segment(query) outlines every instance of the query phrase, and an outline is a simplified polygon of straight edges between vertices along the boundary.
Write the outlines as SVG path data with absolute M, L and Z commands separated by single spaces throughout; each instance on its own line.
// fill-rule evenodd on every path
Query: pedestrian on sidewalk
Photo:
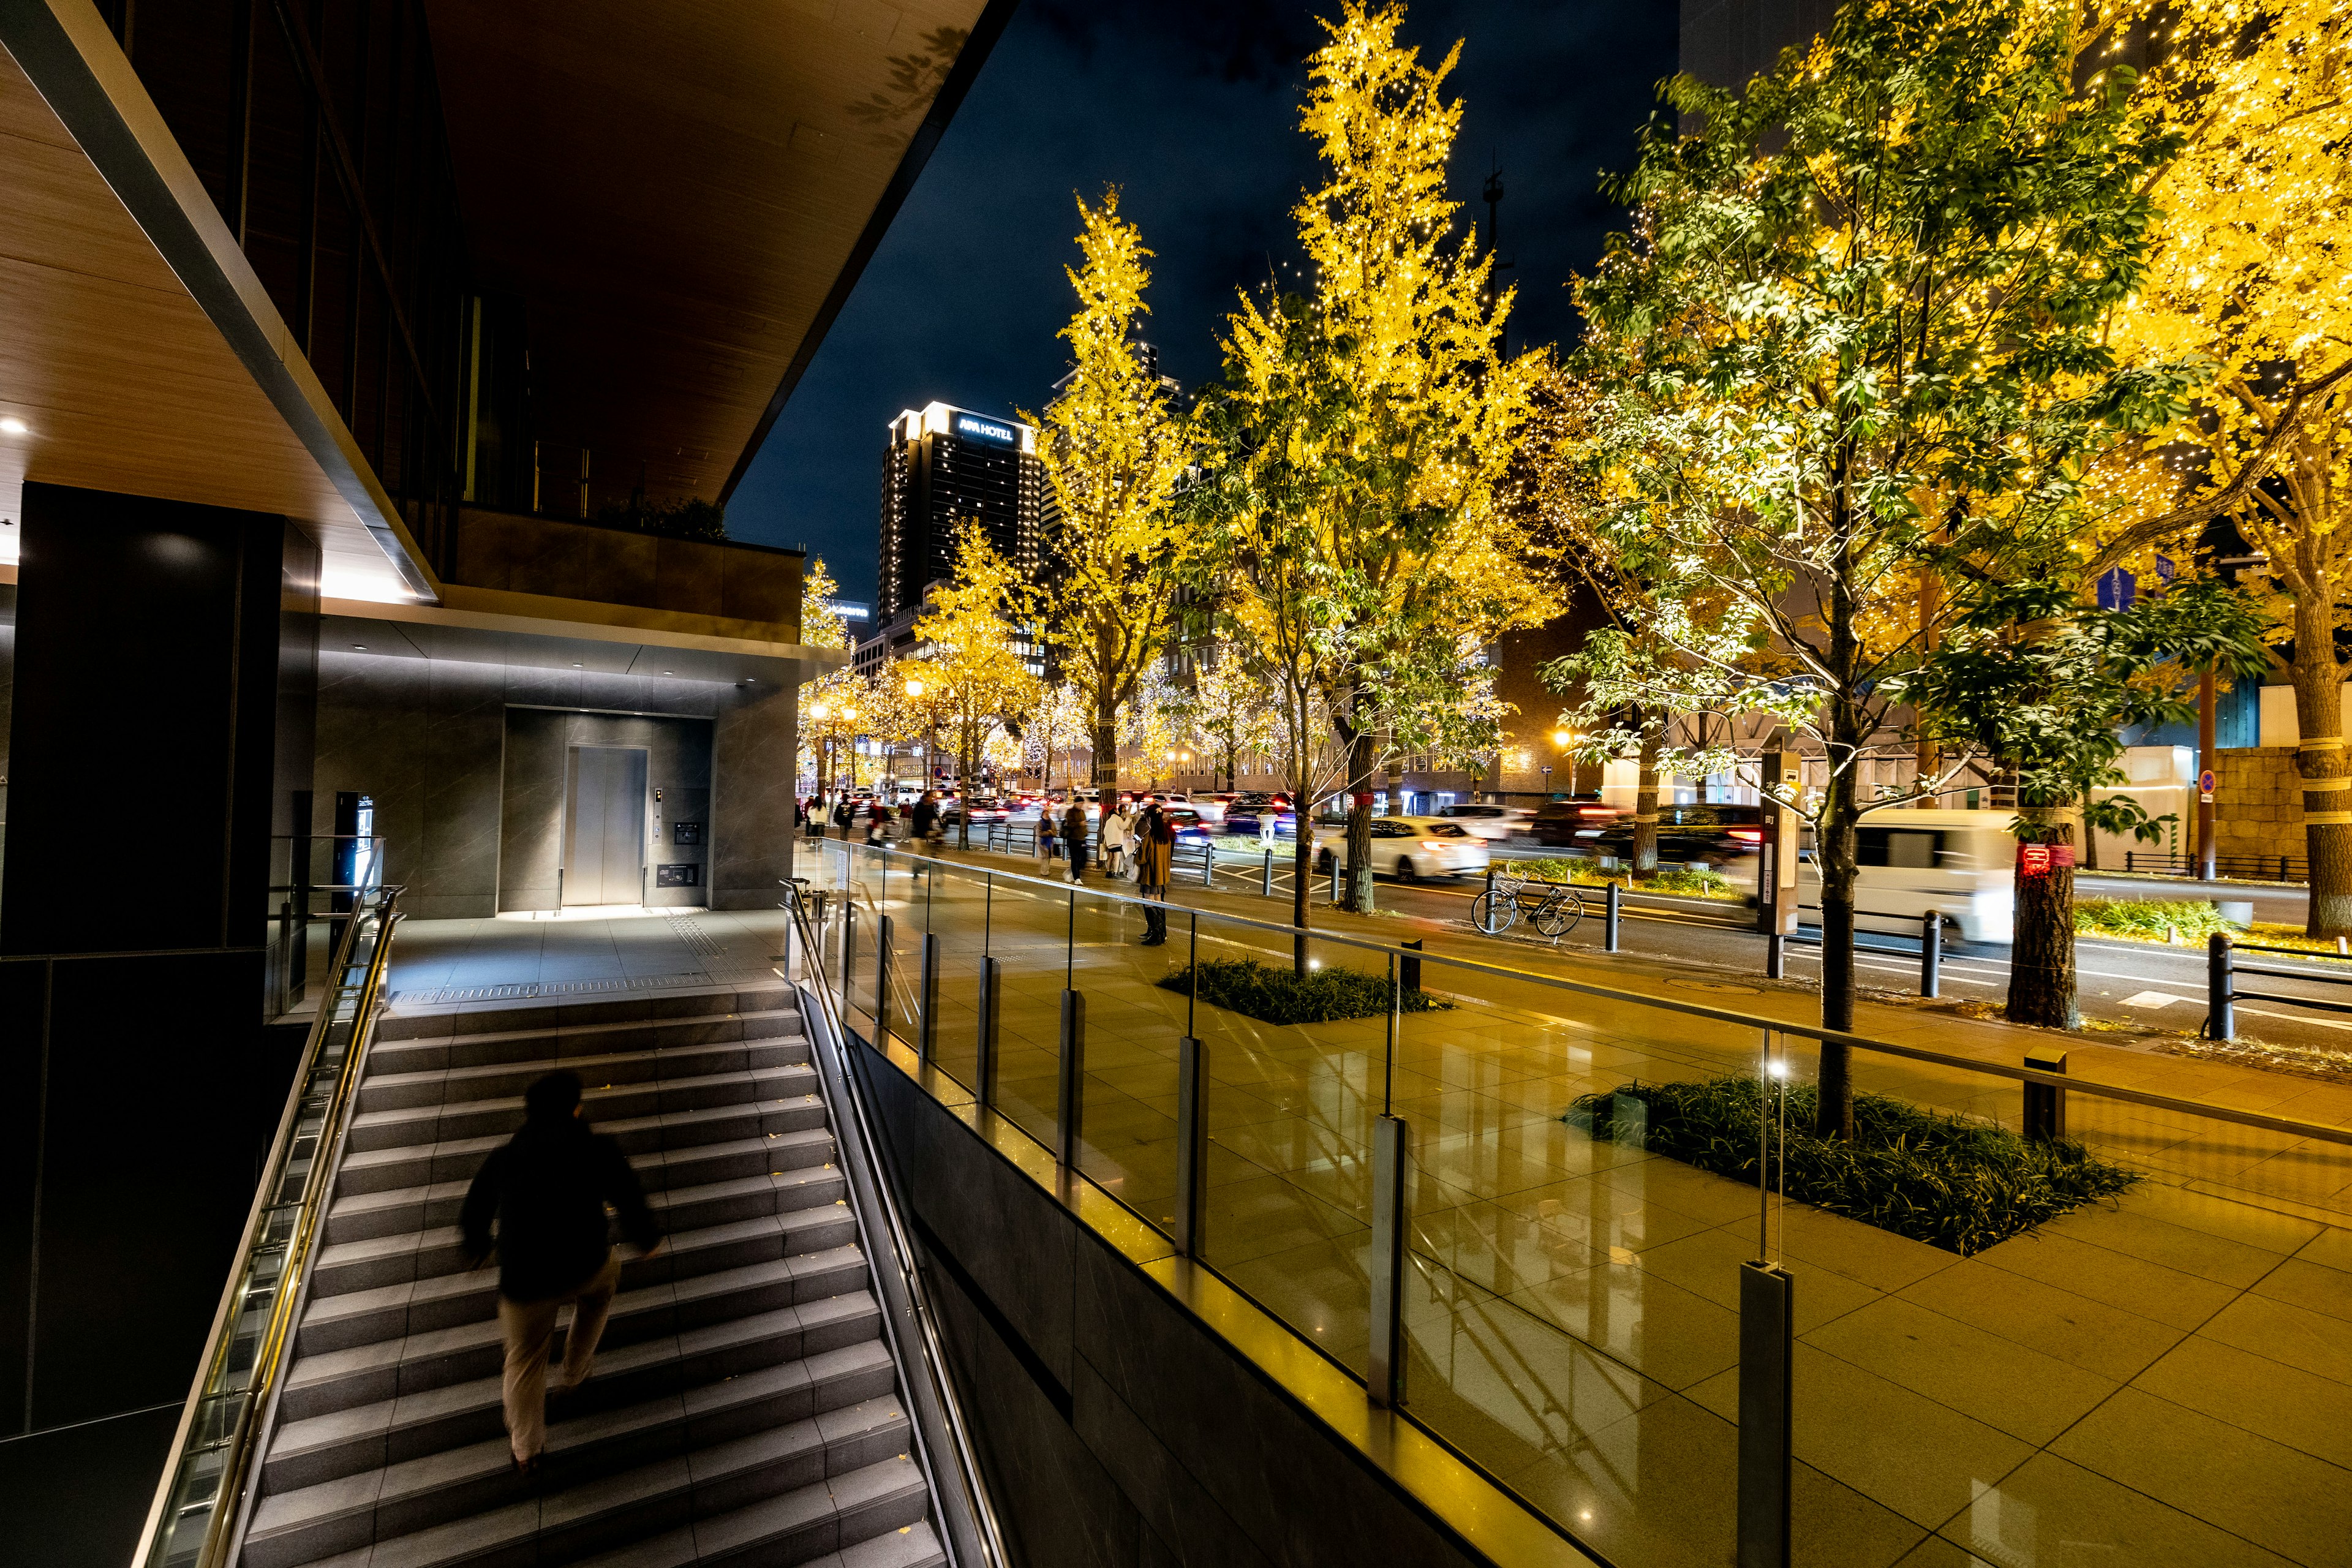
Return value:
M 1075 794 L 1065 813 L 1061 826 L 1061 835 L 1068 862 L 1068 879 L 1074 884 L 1081 883 L 1088 857 L 1088 827 L 1087 809 Z
M 1056 856 L 1056 819 L 1053 803 L 1050 797 L 1040 805 L 1036 845 L 1042 875 L 1051 876 L 1055 869 L 1053 863 Z
M 1116 878 L 1125 875 L 1128 844 L 1132 819 L 1124 803 L 1115 802 L 1103 818 L 1099 839 L 1105 875 Z
M 622 1270 L 609 1240 L 606 1204 L 618 1212 L 623 1237 L 646 1258 L 657 1253 L 662 1235 L 626 1159 L 614 1140 L 593 1132 L 583 1117 L 582 1083 L 567 1069 L 545 1075 L 526 1089 L 524 1126 L 488 1155 L 468 1190 L 458 1216 L 465 1256 L 478 1268 L 495 1246 L 499 1262 L 499 1314 L 504 1342 L 503 1406 L 513 1464 L 525 1474 L 536 1469 L 544 1444 L 549 1351 L 560 1308 L 569 1302 L 574 1310 L 556 1391 L 576 1387 L 586 1380 Z
M 838 830 L 844 842 L 849 841 L 854 817 L 854 807 L 850 797 L 845 792 L 837 799 L 832 816 L 833 822 Z
M 912 809 L 910 837 L 928 846 L 937 837 L 940 808 L 935 792 L 926 789 Z
M 1164 902 L 1167 897 L 1175 835 L 1157 800 L 1145 807 L 1135 825 L 1139 890 L 1145 899 Z M 1144 910 L 1147 931 L 1141 945 L 1163 945 L 1167 936 L 1166 916 L 1157 903 L 1148 903 Z

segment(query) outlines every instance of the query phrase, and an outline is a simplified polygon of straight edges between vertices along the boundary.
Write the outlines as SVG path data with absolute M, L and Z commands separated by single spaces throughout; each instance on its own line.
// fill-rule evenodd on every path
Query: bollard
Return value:
M 1941 911 L 1930 910 L 1922 917 L 1920 994 L 1925 998 L 1937 998 L 1940 993 L 1940 971 L 1942 931 Z
M 1423 972 L 1423 960 L 1418 956 L 1404 956 L 1400 959 L 1400 992 L 1417 993 L 1422 990 Z M 1399 942 L 1400 947 L 1412 954 L 1417 955 L 1424 950 L 1424 939 L 1414 939 Z
M 937 933 L 926 931 L 922 938 L 919 1037 L 919 1048 L 921 1058 L 928 1063 L 935 1059 L 937 1047 L 937 1026 L 940 962 L 940 939 Z
M 2234 1038 L 2234 984 L 2232 942 L 2229 933 L 2216 932 L 2209 938 L 2209 1015 L 2205 1030 L 2207 1037 L 2220 1042 Z
M 1263 850 L 1262 895 L 1270 898 L 1274 892 L 1274 856 L 1272 847 L 1267 847 Z
M 1776 931 L 1768 934 L 1767 979 L 1780 980 L 1785 978 L 1785 938 L 1782 933 Z
M 1187 1035 L 1179 1040 L 1177 1123 L 1177 1186 L 1172 1237 L 1178 1255 L 1199 1259 L 1205 1249 L 1207 1080 L 1204 1046 L 1199 1038 Z
M 1335 853 L 1331 855 L 1330 870 L 1330 899 L 1335 905 L 1342 902 L 1344 899 L 1342 884 L 1343 870 L 1339 857 Z
M 1613 880 L 1607 884 L 1604 936 L 1604 951 L 1612 953 L 1620 952 L 1622 884 Z
M 1392 1115 L 1382 1115 L 1373 1125 L 1373 1166 L 1368 1394 L 1372 1405 L 1391 1408 L 1402 1400 L 1403 1374 L 1402 1296 L 1407 1237 L 1406 1170 L 1409 1155 L 1407 1123 Z
M 1085 999 L 1082 993 L 1066 987 L 1061 1000 L 1059 1081 L 1057 1101 L 1057 1162 L 1066 1170 L 1076 1170 L 1082 1139 L 1083 1087 L 1085 1033 Z
M 2065 1090 L 2056 1086 L 2027 1081 L 2022 1084 L 2023 1097 L 2022 1132 L 2029 1141 L 2047 1142 L 2066 1137 Z M 2039 1050 L 2026 1055 L 2023 1064 L 2029 1068 L 2062 1076 L 2067 1073 L 2067 1053 L 2062 1050 Z
M 1202 882 L 1204 889 L 1214 890 L 1213 876 L 1215 847 L 1213 840 L 1202 844 L 1203 856 Z
M 997 1075 L 1000 1008 L 1003 983 L 1000 961 L 992 956 L 982 956 L 979 979 L 978 1042 L 974 1092 L 978 1103 L 982 1110 L 992 1110 Z

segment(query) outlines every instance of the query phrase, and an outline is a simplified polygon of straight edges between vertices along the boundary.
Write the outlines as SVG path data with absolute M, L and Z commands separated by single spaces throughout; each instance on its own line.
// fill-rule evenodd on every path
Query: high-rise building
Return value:
M 1037 578 L 1045 479 L 1036 453 L 1036 428 L 1018 421 L 976 414 L 935 402 L 919 410 L 908 409 L 890 423 L 881 495 L 877 620 L 886 624 L 920 603 L 926 586 L 952 576 L 957 527 L 965 520 L 979 521 L 994 548 L 1031 582 Z

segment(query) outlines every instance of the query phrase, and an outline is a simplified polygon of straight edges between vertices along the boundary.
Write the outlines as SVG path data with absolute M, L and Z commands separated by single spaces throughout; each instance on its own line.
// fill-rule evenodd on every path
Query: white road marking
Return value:
M 2178 1002 L 2192 1001 L 2193 999 L 2155 990 L 2146 990 L 2122 999 L 2118 1005 L 2127 1008 L 2160 1008 Z
M 2265 1009 L 2239 1005 L 2234 1007 L 2237 1013 L 2273 1018 L 2342 1030 L 2352 1030 L 2352 1022 L 2344 1019 L 2284 1014 Z

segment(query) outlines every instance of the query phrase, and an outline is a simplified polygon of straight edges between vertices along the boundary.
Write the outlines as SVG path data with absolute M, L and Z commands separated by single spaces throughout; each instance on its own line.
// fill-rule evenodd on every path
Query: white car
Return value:
M 2002 942 L 2013 941 L 2013 892 L 2017 844 L 2007 829 L 2010 812 L 1885 807 L 1864 812 L 1857 828 L 1856 925 L 1863 930 L 1916 934 L 1925 914 L 1933 909 L 1964 941 Z M 1801 922 L 1818 925 L 1822 921 L 1820 876 L 1811 855 L 1811 831 L 1797 878 Z
M 1374 818 L 1370 824 L 1370 867 L 1375 874 L 1385 874 L 1407 882 L 1436 877 L 1484 874 L 1490 861 L 1486 841 L 1467 832 L 1464 825 L 1443 817 L 1390 816 Z M 1322 872 L 1349 865 L 1349 848 L 1345 826 L 1318 830 L 1316 865 Z
M 1528 809 L 1486 803 L 1465 803 L 1445 807 L 1439 815 L 1444 819 L 1456 823 L 1473 836 L 1490 841 L 1497 841 L 1529 833 L 1534 813 Z

